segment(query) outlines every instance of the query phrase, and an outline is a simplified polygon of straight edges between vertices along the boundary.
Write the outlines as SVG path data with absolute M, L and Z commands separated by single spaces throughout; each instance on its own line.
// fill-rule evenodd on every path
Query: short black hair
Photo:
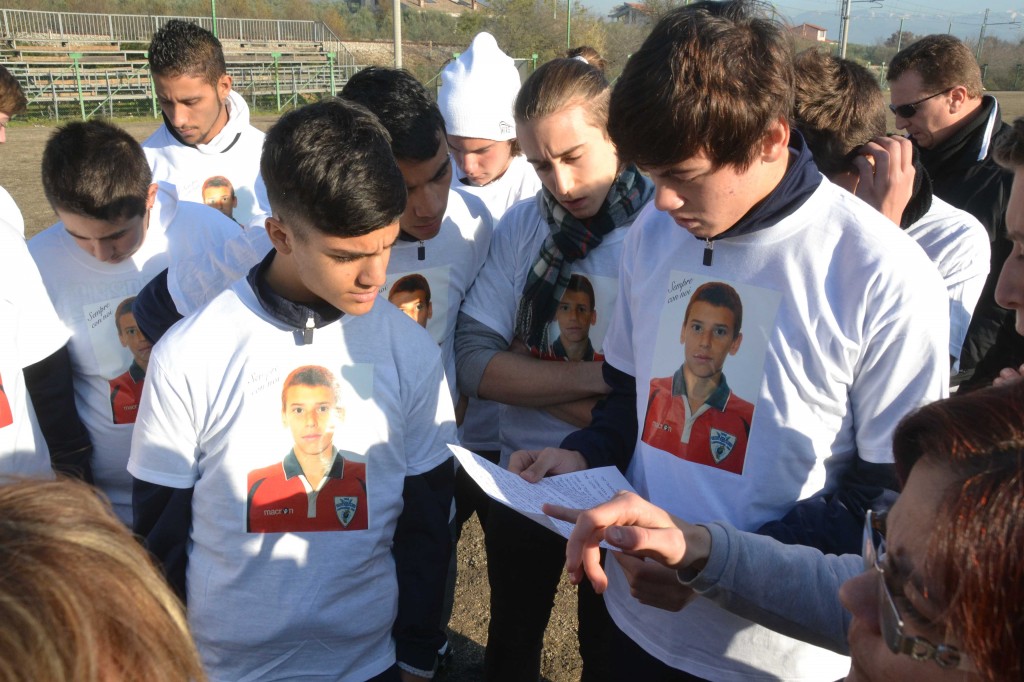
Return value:
M 183 75 L 192 77 L 201 76 L 211 85 L 215 85 L 221 77 L 227 73 L 225 59 L 221 43 L 213 34 L 196 24 L 178 19 L 174 19 L 169 21 L 155 33 L 149 46 L 148 57 L 151 73 L 155 75 L 175 77 Z
M 399 160 L 422 161 L 434 158 L 446 133 L 444 119 L 436 103 L 430 96 L 426 89 L 412 74 L 405 70 L 371 66 L 359 71 L 349 80 L 340 93 L 342 97 L 365 106 L 378 117 L 391 136 L 393 154 Z
M 404 210 L 407 196 L 404 180 L 391 152 L 389 135 L 377 119 L 361 105 L 336 98 L 330 98 L 288 112 L 267 132 L 260 167 L 273 213 L 300 231 L 309 228 L 331 235 L 343 237 L 360 236 L 395 223 Z
M 52 134 L 44 150 L 41 167 L 42 182 L 46 198 L 53 208 L 105 221 L 120 220 L 145 214 L 152 174 L 141 146 L 129 133 L 119 127 L 101 120 L 73 122 L 59 128 Z

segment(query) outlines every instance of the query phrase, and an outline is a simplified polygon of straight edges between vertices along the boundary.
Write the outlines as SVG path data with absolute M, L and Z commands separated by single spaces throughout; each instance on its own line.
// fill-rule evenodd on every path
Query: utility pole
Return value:
M 846 58 L 850 18 L 851 18 L 852 0 L 843 0 L 843 5 L 840 30 L 840 48 L 839 58 Z
M 402 48 L 401 13 L 401 0 L 393 0 L 392 4 L 393 14 L 393 32 L 395 69 L 401 69 L 403 65 Z
M 990 9 L 986 8 L 982 25 L 981 25 L 978 44 L 976 54 L 976 60 L 980 63 L 986 27 Z
M 903 30 L 904 22 L 906 17 L 900 17 L 900 23 L 898 35 L 898 39 L 896 48 L 897 54 L 901 50 L 902 42 Z

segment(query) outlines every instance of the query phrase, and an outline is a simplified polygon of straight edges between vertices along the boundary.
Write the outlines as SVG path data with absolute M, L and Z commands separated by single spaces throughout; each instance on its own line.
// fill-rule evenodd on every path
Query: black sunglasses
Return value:
M 918 105 L 933 98 L 950 92 L 955 86 L 934 94 L 911 103 L 897 105 L 889 104 L 889 108 L 894 114 L 903 118 L 908 119 L 915 115 L 917 111 Z

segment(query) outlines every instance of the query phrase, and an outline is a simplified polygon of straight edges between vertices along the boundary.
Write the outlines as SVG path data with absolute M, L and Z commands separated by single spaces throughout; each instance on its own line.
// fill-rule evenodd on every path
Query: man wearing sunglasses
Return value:
M 1020 365 L 1024 358 L 1024 339 L 1013 331 L 1012 319 L 995 303 L 994 292 L 997 276 L 1010 251 L 1010 243 L 1006 240 L 1005 215 L 1013 175 L 992 160 L 991 150 L 996 140 L 1005 135 L 1009 127 L 1001 120 L 998 102 L 990 95 L 984 94 L 980 69 L 971 51 L 957 38 L 947 35 L 927 36 L 903 49 L 894 57 L 887 72 L 896 127 L 906 132 L 920 152 L 920 159 L 931 178 L 934 194 L 950 204 L 975 216 L 988 231 L 991 248 L 990 273 L 983 289 L 964 343 L 960 359 L 960 373 L 953 378 L 954 385 L 969 382 L 973 386 L 989 385 L 994 377 L 990 367 L 996 372 L 1003 367 Z M 977 367 L 987 354 L 988 360 Z

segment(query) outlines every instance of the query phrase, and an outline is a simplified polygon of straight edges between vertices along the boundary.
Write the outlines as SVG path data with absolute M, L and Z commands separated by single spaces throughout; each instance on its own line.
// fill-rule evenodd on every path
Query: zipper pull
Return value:
M 310 313 L 303 331 L 303 343 L 308 345 L 312 343 L 315 326 L 314 318 L 312 313 Z
M 711 266 L 713 258 L 713 242 L 709 239 L 705 239 L 705 246 L 703 254 L 703 266 Z
M 425 245 L 422 239 L 419 243 L 417 254 L 419 262 L 425 260 Z

